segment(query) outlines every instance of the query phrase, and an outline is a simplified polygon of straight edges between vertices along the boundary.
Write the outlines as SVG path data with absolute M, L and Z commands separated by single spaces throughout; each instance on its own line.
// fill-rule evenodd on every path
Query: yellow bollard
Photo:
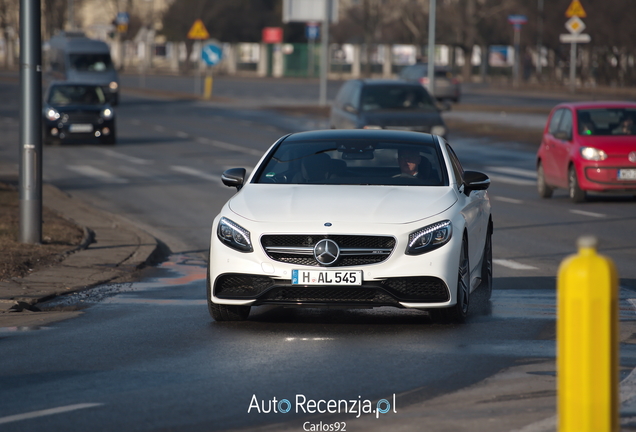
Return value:
M 560 265 L 557 284 L 558 307 L 557 332 L 557 358 L 558 432 L 617 432 L 619 428 L 619 404 L 618 381 L 619 352 L 618 337 L 618 276 L 613 261 L 596 253 L 597 240 L 593 237 L 580 237 L 577 243 L 579 253 L 566 258 Z
M 213 79 L 211 75 L 209 75 L 205 77 L 204 88 L 204 98 L 207 99 L 211 99 L 213 86 Z

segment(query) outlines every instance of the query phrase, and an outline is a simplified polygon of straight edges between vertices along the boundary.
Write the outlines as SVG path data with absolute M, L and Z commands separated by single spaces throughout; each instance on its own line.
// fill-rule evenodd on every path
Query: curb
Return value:
M 114 281 L 129 281 L 135 278 L 135 272 L 149 264 L 160 262 L 170 251 L 164 244 L 132 223 L 114 214 L 94 207 L 72 196 L 49 184 L 43 184 L 43 205 L 83 228 L 84 234 L 81 244 L 64 253 L 65 259 L 59 264 L 33 273 L 21 278 L 0 282 L 0 310 L 11 311 L 34 310 L 33 306 L 58 296 L 80 291 Z

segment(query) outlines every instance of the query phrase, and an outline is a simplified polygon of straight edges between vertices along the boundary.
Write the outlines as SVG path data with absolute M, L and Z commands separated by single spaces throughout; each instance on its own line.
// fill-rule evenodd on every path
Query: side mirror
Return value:
M 469 195 L 471 191 L 478 190 L 486 190 L 490 185 L 490 181 L 489 177 L 485 174 L 480 172 L 474 171 L 464 171 L 464 191 L 466 195 Z
M 222 173 L 221 179 L 224 185 L 231 187 L 236 187 L 238 192 L 242 188 L 245 178 L 246 174 L 246 170 L 243 168 L 232 168 L 227 170 Z
M 354 114 L 358 112 L 357 111 L 353 105 L 349 103 L 346 103 L 343 108 L 346 112 Z
M 570 141 L 572 137 L 571 138 L 571 134 L 565 131 L 558 131 L 554 134 L 555 138 L 566 141 Z

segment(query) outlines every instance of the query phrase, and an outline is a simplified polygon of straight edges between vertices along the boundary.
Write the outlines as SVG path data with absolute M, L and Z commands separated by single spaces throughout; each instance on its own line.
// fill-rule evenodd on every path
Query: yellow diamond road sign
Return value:
M 580 1 L 581 0 L 572 0 L 572 1 L 565 13 L 566 17 L 570 18 L 575 16 L 580 18 L 584 18 L 587 16 L 585 11 Z
M 576 16 L 574 16 L 568 20 L 565 25 L 566 29 L 572 34 L 573 34 L 577 35 L 582 33 L 586 26 L 580 18 Z
M 209 39 L 210 36 L 203 23 L 200 19 L 197 19 L 187 34 L 187 38 L 192 39 L 197 39 L 202 40 Z

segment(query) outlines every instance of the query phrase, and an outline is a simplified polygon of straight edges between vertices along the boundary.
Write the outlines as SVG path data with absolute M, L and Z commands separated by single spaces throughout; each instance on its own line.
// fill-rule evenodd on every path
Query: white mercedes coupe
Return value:
M 390 130 L 326 130 L 289 134 L 279 139 L 265 154 L 247 178 L 245 168 L 232 168 L 222 174 L 224 185 L 236 187 L 238 191 L 224 206 L 213 222 L 207 276 L 207 297 L 210 315 L 217 321 L 246 320 L 252 306 L 265 305 L 359 308 L 388 306 L 426 310 L 436 319 L 463 322 L 468 315 L 470 294 L 479 287 L 489 298 L 492 288 L 492 223 L 490 202 L 487 191 L 490 181 L 486 174 L 464 170 L 451 147 L 442 137 L 424 133 Z

